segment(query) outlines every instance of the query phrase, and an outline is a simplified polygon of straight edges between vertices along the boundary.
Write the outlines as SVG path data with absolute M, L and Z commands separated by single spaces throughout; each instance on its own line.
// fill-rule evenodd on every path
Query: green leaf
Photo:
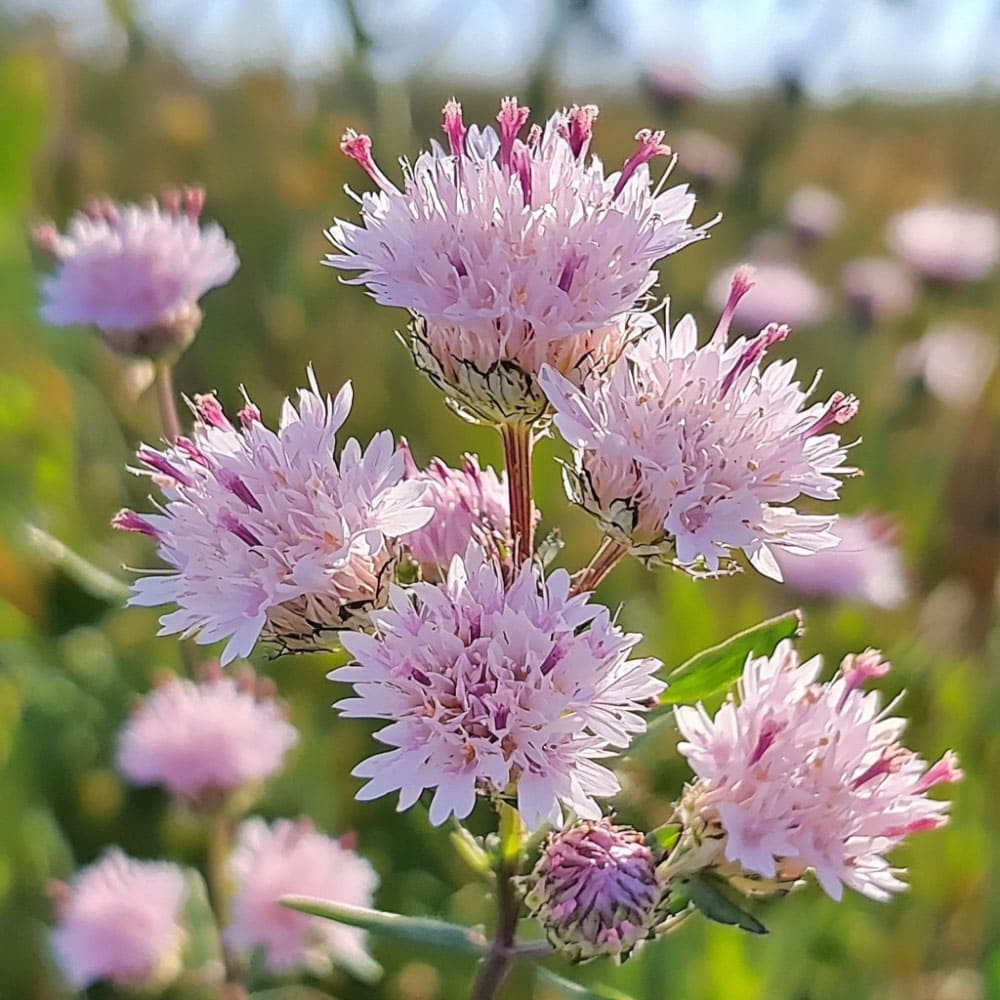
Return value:
M 781 641 L 799 636 L 802 629 L 801 612 L 794 610 L 768 620 L 736 634 L 723 642 L 699 653 L 671 672 L 666 678 L 669 686 L 660 697 L 659 706 L 664 707 L 698 702 L 728 687 L 738 679 L 749 656 L 769 656 Z
M 450 840 L 455 851 L 469 867 L 472 871 L 481 876 L 489 876 L 491 872 L 491 866 L 490 857 L 477 838 L 461 825 L 457 825 L 455 829 L 450 832 Z
M 664 824 L 664 825 L 650 832 L 646 836 L 646 842 L 650 847 L 659 849 L 665 852 L 669 852 L 677 842 L 680 836 L 681 829 L 679 825 L 673 824 Z
M 282 898 L 280 903 L 294 910 L 363 929 L 378 937 L 412 944 L 429 946 L 480 956 L 488 950 L 479 931 L 431 918 L 418 918 L 299 895 L 290 895 Z
M 184 869 L 187 892 L 182 918 L 182 922 L 187 932 L 183 956 L 183 965 L 186 970 L 220 980 L 225 976 L 220 936 L 215 916 L 211 908 L 205 882 L 200 873 L 193 869 Z
M 502 801 L 499 805 L 499 817 L 500 858 L 508 866 L 515 867 L 519 864 L 523 850 L 527 831 L 524 823 L 517 809 Z
M 545 989 L 543 996 L 547 997 L 551 992 L 560 997 L 569 997 L 575 1000 L 633 1000 L 629 996 L 615 989 L 601 985 L 585 987 L 542 967 L 538 967 L 535 972 L 540 985 Z
M 755 917 L 741 908 L 725 891 L 723 882 L 710 874 L 698 874 L 682 881 L 682 891 L 686 893 L 690 900 L 703 915 L 712 920 L 727 925 L 735 926 L 754 934 L 768 934 L 767 928 Z

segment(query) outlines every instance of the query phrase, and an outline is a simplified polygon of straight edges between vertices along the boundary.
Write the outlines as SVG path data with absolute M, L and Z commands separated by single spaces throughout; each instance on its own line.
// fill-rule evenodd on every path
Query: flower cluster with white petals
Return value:
M 317 832 L 309 820 L 279 820 L 270 825 L 256 817 L 242 822 L 228 868 L 234 887 L 230 920 L 224 936 L 229 946 L 239 951 L 262 948 L 267 968 L 279 973 L 300 967 L 323 973 L 332 962 L 356 971 L 378 970 L 365 948 L 366 936 L 360 929 L 290 910 L 279 901 L 287 895 L 305 895 L 357 906 L 370 906 L 379 880 L 372 866 L 346 844 Z
M 685 315 L 670 333 L 655 324 L 606 379 L 578 389 L 552 369 L 543 369 L 539 379 L 555 410 L 555 426 L 574 449 L 575 463 L 565 477 L 571 498 L 596 516 L 607 534 L 643 558 L 664 559 L 694 573 L 715 573 L 733 568 L 733 550 L 742 549 L 760 572 L 781 579 L 772 548 L 808 553 L 836 544 L 832 517 L 802 514 L 788 505 L 802 495 L 830 501 L 838 496 L 841 477 L 857 471 L 844 464 L 847 451 L 831 428 L 851 418 L 858 408 L 855 399 L 836 392 L 828 402 L 805 405 L 809 393 L 795 379 L 795 361 L 776 362 L 762 369 L 761 362 L 768 347 L 786 337 L 789 329 L 772 323 L 755 338 L 727 343 L 728 324 L 737 303 L 751 282 L 739 271 L 720 324 L 711 340 L 699 348 L 694 318 Z
M 513 797 L 526 824 L 533 829 L 545 821 L 560 824 L 564 805 L 587 819 L 601 816 L 595 798 L 606 798 L 620 790 L 616 776 L 596 761 L 628 746 L 634 736 L 646 730 L 643 714 L 665 685 L 654 676 L 661 665 L 656 659 L 627 659 L 640 636 L 621 632 L 605 608 L 589 604 L 589 594 L 571 595 L 569 574 L 558 569 L 542 582 L 528 562 L 506 588 L 499 566 L 473 544 L 464 559 L 455 558 L 442 587 L 420 582 L 407 590 L 393 588 L 388 608 L 373 613 L 375 636 L 355 633 L 342 637 L 355 662 L 332 672 L 331 679 L 352 684 L 355 694 L 336 705 L 344 717 L 388 720 L 375 738 L 393 749 L 363 761 L 352 773 L 369 780 L 357 797 L 368 800 L 398 790 L 401 810 L 413 804 L 425 789 L 435 789 L 429 812 L 432 824 L 440 825 L 451 815 L 463 820 L 472 811 L 478 793 Z
M 180 679 L 169 680 L 143 699 L 120 733 L 117 760 L 119 771 L 135 785 L 161 784 L 174 794 L 194 803 L 213 804 L 220 798 L 264 781 L 279 772 L 287 753 L 298 740 L 297 730 L 288 722 L 282 705 L 270 696 L 269 684 L 256 685 L 254 675 L 249 671 L 235 678 L 213 671 L 199 683 Z
M 643 298 L 655 282 L 655 262 L 707 235 L 707 226 L 692 227 L 689 220 L 696 201 L 685 185 L 664 189 L 664 179 L 652 184 L 648 162 L 670 153 L 661 132 L 640 131 L 636 148 L 620 170 L 608 174 L 590 148 L 596 106 L 577 107 L 552 115 L 544 127 L 534 124 L 522 138 L 530 113 L 513 98 L 503 100 L 495 127 L 465 126 L 460 105 L 449 101 L 442 114 L 448 149 L 435 142 L 411 165 L 405 162 L 402 191 L 375 165 L 370 137 L 348 131 L 340 147 L 366 171 L 379 190 L 359 197 L 362 225 L 336 220 L 326 234 L 339 252 L 327 255 L 326 264 L 358 275 L 346 280 L 366 286 L 378 303 L 406 308 L 417 316 L 412 342 L 418 363 L 471 417 L 489 422 L 516 417 L 535 420 L 545 409 L 533 380 L 541 363 L 549 363 L 577 379 L 615 359 L 623 346 L 623 316 Z
M 214 396 L 196 396 L 194 434 L 158 451 L 144 445 L 137 455 L 166 497 L 160 514 L 141 515 L 125 510 L 114 519 L 117 528 L 150 534 L 171 571 L 137 579 L 129 604 L 147 606 L 175 603 L 178 609 L 161 617 L 161 634 L 195 635 L 200 643 L 228 640 L 220 659 L 223 664 L 250 653 L 261 636 L 288 651 L 323 648 L 333 631 L 356 626 L 385 597 L 398 551 L 397 538 L 425 524 L 433 512 L 419 504 L 424 484 L 404 479 L 404 461 L 388 431 L 379 432 L 364 451 L 355 439 L 348 439 L 335 461 L 336 436 L 353 403 L 350 382 L 333 399 L 322 396 L 310 369 L 310 388 L 299 391 L 298 408 L 286 399 L 277 433 L 267 428 L 249 398 L 234 427 Z
M 204 203 L 204 191 L 189 189 L 140 205 L 98 200 L 72 217 L 64 236 L 51 225 L 38 226 L 34 234 L 36 243 L 55 257 L 59 267 L 42 281 L 41 317 L 54 326 L 87 325 L 98 327 L 111 347 L 128 355 L 153 356 L 182 351 L 201 325 L 199 301 L 206 292 L 229 281 L 240 264 L 234 247 L 217 224 L 200 227 L 199 220 Z
M 875 650 L 847 657 L 833 681 L 819 682 L 820 656 L 801 663 L 791 643 L 785 640 L 770 657 L 748 657 L 739 686 L 739 702 L 730 698 L 713 719 L 702 706 L 676 708 L 675 715 L 683 740 L 678 746 L 698 778 L 684 800 L 689 816 L 725 832 L 718 865 L 733 864 L 737 878 L 744 874 L 781 882 L 795 881 L 810 869 L 831 899 L 840 900 L 844 885 L 879 901 L 905 886 L 884 856 L 912 833 L 944 826 L 949 803 L 929 798 L 926 793 L 936 785 L 962 777 L 951 751 L 931 766 L 898 741 L 906 722 L 881 709 L 879 694 L 860 690 L 867 679 L 884 675 L 890 667 Z

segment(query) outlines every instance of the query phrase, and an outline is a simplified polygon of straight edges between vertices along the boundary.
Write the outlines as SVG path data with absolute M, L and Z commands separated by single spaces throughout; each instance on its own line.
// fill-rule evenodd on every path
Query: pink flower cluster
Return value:
M 838 675 L 828 683 L 816 681 L 823 664 L 818 656 L 802 664 L 787 640 L 770 657 L 748 658 L 739 687 L 739 702 L 730 699 L 712 719 L 702 706 L 676 708 L 676 720 L 684 740 L 678 745 L 698 779 L 687 795 L 688 808 L 699 820 L 724 831 L 724 859 L 743 871 L 769 880 L 794 881 L 811 869 L 828 895 L 839 901 L 845 885 L 878 901 L 905 887 L 884 856 L 911 833 L 943 826 L 949 804 L 929 798 L 926 793 L 935 785 L 961 778 L 956 759 L 950 751 L 932 766 L 898 742 L 906 721 L 886 715 L 877 693 L 860 690 L 866 680 L 886 674 L 890 666 L 873 650 L 845 658 Z
M 69 985 L 79 991 L 102 979 L 133 989 L 163 989 L 180 971 L 184 931 L 180 920 L 187 893 L 184 873 L 172 863 L 135 861 L 113 847 L 98 861 L 78 872 L 70 886 L 56 882 L 51 891 L 57 907 L 57 924 L 52 936 L 55 957 Z
M 201 318 L 198 301 L 207 291 L 230 280 L 239 264 L 235 249 L 216 223 L 201 229 L 199 219 L 204 203 L 204 192 L 196 188 L 168 194 L 158 203 L 116 205 L 109 200 L 97 201 L 71 219 L 65 236 L 47 224 L 34 231 L 37 244 L 54 255 L 59 264 L 55 272 L 43 280 L 41 316 L 54 326 L 91 325 L 101 330 L 110 346 L 125 353 L 154 356 L 171 349 L 183 348 L 199 327 Z
M 274 700 L 267 685 L 255 685 L 255 677 L 249 670 L 236 678 L 224 676 L 216 669 L 200 683 L 175 678 L 155 690 L 142 701 L 120 733 L 117 761 L 120 772 L 135 785 L 162 784 L 173 794 L 195 803 L 213 803 L 219 798 L 264 781 L 278 773 L 288 750 L 298 741 L 298 733 L 287 720 L 282 705 Z
M 346 845 L 317 832 L 308 820 L 279 820 L 270 825 L 256 817 L 241 823 L 236 846 L 229 860 L 229 871 L 235 887 L 229 926 L 225 932 L 227 943 L 236 950 L 263 949 L 267 966 L 276 973 L 303 967 L 322 973 L 332 961 L 352 969 L 371 968 L 374 963 L 366 951 L 364 931 L 288 909 L 279 902 L 286 895 L 306 895 L 357 906 L 370 906 L 379 880 L 372 866 Z
M 344 443 L 339 463 L 333 457 L 337 434 L 353 403 L 350 382 L 333 399 L 322 396 L 310 369 L 310 389 L 300 390 L 297 409 L 286 399 L 277 433 L 265 427 L 249 398 L 234 427 L 214 396 L 195 396 L 196 421 L 193 435 L 159 451 L 143 446 L 138 457 L 166 497 L 160 514 L 142 515 L 123 510 L 115 519 L 115 527 L 146 533 L 156 540 L 160 556 L 174 571 L 142 577 L 135 584 L 129 604 L 147 606 L 176 603 L 179 609 L 162 617 L 160 634 L 196 635 L 200 643 L 228 640 L 220 658 L 223 665 L 249 653 L 261 636 L 288 650 L 322 648 L 331 631 L 353 626 L 382 601 L 395 562 L 398 537 L 425 524 L 432 512 L 418 503 L 425 486 L 404 479 L 404 460 L 388 431 L 377 434 L 364 452 L 354 438 Z
M 944 202 L 923 204 L 894 216 L 886 227 L 886 239 L 895 253 L 925 278 L 951 283 L 972 282 L 984 279 L 995 269 L 1000 258 L 1000 220 L 991 212 L 965 205 Z
M 360 198 L 362 225 L 336 220 L 326 234 L 339 252 L 327 256 L 327 265 L 359 274 L 348 281 L 365 285 L 379 303 L 407 308 L 418 316 L 413 345 L 418 363 L 473 417 L 487 421 L 540 416 L 545 404 L 533 386 L 533 376 L 545 361 L 568 373 L 618 355 L 623 317 L 649 290 L 655 281 L 654 262 L 707 235 L 707 227 L 693 228 L 688 222 L 696 201 L 684 186 L 664 189 L 662 181 L 652 185 L 648 162 L 670 153 L 661 133 L 639 132 L 635 150 L 620 170 L 607 175 L 601 162 L 589 153 L 596 106 L 577 107 L 553 115 L 543 128 L 534 124 L 521 139 L 530 113 L 513 98 L 504 99 L 494 127 L 465 126 L 460 105 L 449 101 L 442 115 L 448 150 L 435 143 L 411 165 L 404 162 L 404 189 L 398 189 L 374 163 L 370 137 L 348 131 L 340 147 L 368 173 L 379 189 Z
M 806 554 L 837 543 L 830 530 L 835 518 L 801 514 L 788 505 L 802 495 L 827 500 L 837 498 L 841 477 L 856 472 L 845 464 L 846 450 L 831 429 L 856 413 L 856 400 L 837 392 L 826 403 L 806 404 L 808 393 L 794 380 L 795 362 L 776 362 L 762 370 L 762 360 L 769 346 L 784 339 L 789 328 L 772 323 L 753 339 L 726 343 L 729 320 L 750 283 L 746 272 L 738 271 L 720 324 L 711 340 L 699 349 L 694 319 L 685 315 L 670 334 L 654 324 L 606 379 L 579 390 L 552 369 L 544 369 L 539 379 L 554 408 L 556 428 L 574 448 L 575 464 L 565 477 L 572 499 L 596 516 L 606 533 L 641 557 L 671 560 L 688 571 L 714 573 L 732 568 L 732 550 L 742 549 L 759 571 L 781 580 L 772 550 L 779 547 Z
M 418 584 L 405 591 L 394 587 L 387 609 L 373 613 L 375 636 L 354 633 L 343 637 L 343 644 L 357 661 L 330 674 L 332 680 L 353 684 L 355 695 L 336 704 L 344 717 L 387 720 L 375 738 L 393 749 L 362 762 L 352 773 L 369 780 L 357 797 L 370 800 L 398 789 L 400 810 L 412 806 L 425 789 L 435 788 L 429 820 L 438 826 L 453 814 L 461 820 L 471 813 L 478 793 L 515 797 L 523 820 L 533 829 L 546 820 L 558 825 L 564 804 L 583 818 L 600 818 L 595 798 L 610 797 L 620 789 L 615 775 L 595 761 L 628 746 L 634 735 L 646 729 L 642 714 L 664 686 L 654 675 L 661 665 L 656 659 L 626 659 L 640 637 L 621 633 L 604 608 L 588 604 L 588 595 L 570 596 L 570 576 L 560 569 L 541 582 L 530 563 L 524 563 L 515 579 L 505 588 L 499 566 L 472 545 L 464 560 L 454 559 L 444 585 Z
M 639 942 L 652 935 L 661 889 L 656 874 L 656 860 L 643 835 L 630 828 L 615 825 L 605 819 L 579 822 L 568 829 L 549 833 L 530 880 L 531 888 L 524 901 L 545 930 L 552 945 L 573 962 L 610 954 L 623 961 Z
M 405 440 L 401 440 L 400 449 L 406 461 L 406 478 L 423 483 L 426 488 L 420 502 L 434 511 L 427 524 L 406 536 L 403 544 L 414 560 L 427 569 L 447 567 L 455 556 L 464 554 L 470 542 L 475 541 L 490 549 L 498 543 L 510 546 L 510 523 L 508 492 L 505 472 L 498 476 L 491 467 L 481 469 L 477 456 L 466 454 L 461 470 L 451 468 L 439 459 L 432 460 L 425 471 L 419 469 Z

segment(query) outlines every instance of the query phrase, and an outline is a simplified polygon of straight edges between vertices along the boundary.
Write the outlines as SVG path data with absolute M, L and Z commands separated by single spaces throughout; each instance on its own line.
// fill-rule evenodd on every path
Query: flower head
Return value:
M 842 271 L 841 284 L 848 302 L 861 321 L 870 324 L 897 319 L 911 312 L 916 302 L 917 294 L 916 280 L 908 268 L 896 261 L 889 258 L 857 258 L 848 262 Z
M 813 326 L 823 321 L 829 312 L 829 296 L 803 270 L 791 264 L 776 262 L 755 262 L 752 267 L 753 277 L 752 288 L 740 300 L 732 318 L 735 329 L 746 332 L 754 332 L 774 321 L 794 328 Z M 721 309 L 729 299 L 733 269 L 728 267 L 721 270 L 709 286 L 707 300 L 713 308 Z
M 372 961 L 366 950 L 364 931 L 288 909 L 279 902 L 285 895 L 307 895 L 357 906 L 370 906 L 379 880 L 372 866 L 351 848 L 316 831 L 308 820 L 278 820 L 270 825 L 257 817 L 241 823 L 236 846 L 229 860 L 229 870 L 234 886 L 230 922 L 224 934 L 228 944 L 236 950 L 262 948 L 267 966 L 276 973 L 303 967 L 320 972 L 332 962 L 352 969 L 370 967 Z
M 553 946 L 574 962 L 609 954 L 623 961 L 640 941 L 651 936 L 661 892 L 656 873 L 656 860 L 642 835 L 633 829 L 615 825 L 605 819 L 580 822 L 566 830 L 549 832 L 535 869 L 527 881 L 531 888 L 524 899 L 533 916 L 540 922 Z
M 622 169 L 607 175 L 601 162 L 588 154 L 597 107 L 577 107 L 553 115 L 543 128 L 535 125 L 522 137 L 530 111 L 507 97 L 493 127 L 465 126 L 460 105 L 450 101 L 442 115 L 448 150 L 435 142 L 412 166 L 405 162 L 402 191 L 375 166 L 369 137 L 347 132 L 340 147 L 367 172 L 379 190 L 360 197 L 362 225 L 336 220 L 326 234 L 338 251 L 325 258 L 328 265 L 357 274 L 348 281 L 365 285 L 379 303 L 407 308 L 418 317 L 412 330 L 415 359 L 466 415 L 485 422 L 539 418 L 546 405 L 533 380 L 542 362 L 582 375 L 618 356 L 624 316 L 655 283 L 654 262 L 708 234 L 688 224 L 695 198 L 684 188 L 651 184 L 649 161 L 670 154 L 661 134 L 643 130 Z
M 144 699 L 124 727 L 119 738 L 117 766 L 129 781 L 137 785 L 163 784 L 173 794 L 196 803 L 210 801 L 267 780 L 280 770 L 286 753 L 297 741 L 298 735 L 266 684 L 256 685 L 253 673 L 248 670 L 236 678 L 223 676 L 217 667 L 200 683 L 175 679 L 163 684 Z
M 897 371 L 902 375 L 919 379 L 931 394 L 946 405 L 959 410 L 967 410 L 975 407 L 987 386 L 996 368 L 1000 350 L 996 336 L 960 323 L 939 323 L 930 328 L 920 340 L 903 345 L 897 357 Z
M 803 185 L 795 190 L 786 204 L 786 215 L 789 225 L 796 236 L 801 242 L 807 245 L 827 238 L 839 228 L 844 215 L 844 205 L 841 199 L 828 190 L 817 185 Z
M 51 225 L 39 226 L 34 233 L 37 244 L 57 258 L 58 269 L 42 281 L 43 302 L 41 316 L 55 326 L 90 325 L 98 328 L 111 348 L 128 355 L 154 357 L 180 354 L 197 332 L 202 318 L 198 302 L 207 291 L 229 281 L 240 264 L 233 246 L 216 223 L 202 228 L 198 222 L 205 198 L 201 189 L 187 189 L 141 205 L 96 201 L 73 217 L 64 236 Z
M 179 609 L 160 618 L 161 634 L 196 634 L 200 643 L 228 640 L 220 659 L 223 664 L 249 653 L 261 636 L 288 650 L 321 648 L 332 630 L 358 625 L 372 606 L 382 602 L 394 564 L 398 537 L 425 524 L 432 511 L 419 505 L 423 484 L 404 480 L 404 457 L 396 452 L 390 431 L 378 433 L 364 452 L 354 438 L 343 444 L 339 464 L 333 457 L 336 435 L 351 408 L 352 392 L 348 382 L 334 399 L 322 396 L 310 370 L 310 388 L 299 391 L 298 408 L 286 399 L 277 433 L 265 427 L 249 398 L 234 427 L 214 396 L 196 396 L 194 433 L 159 451 L 143 446 L 137 454 L 166 498 L 160 514 L 141 515 L 125 510 L 115 518 L 115 527 L 146 533 L 156 540 L 160 556 L 173 570 L 138 579 L 129 603 L 146 607 L 175 602 Z
M 770 324 L 755 338 L 726 343 L 729 320 L 751 281 L 747 272 L 738 271 L 721 322 L 710 342 L 698 348 L 695 321 L 686 315 L 670 333 L 654 325 L 605 381 L 579 390 L 549 368 L 539 378 L 554 408 L 556 427 L 574 449 L 575 463 L 565 474 L 570 497 L 597 517 L 606 533 L 641 557 L 667 560 L 689 571 L 714 573 L 733 569 L 733 550 L 742 549 L 759 570 L 780 580 L 773 547 L 808 553 L 837 543 L 830 530 L 834 518 L 801 514 L 788 505 L 802 495 L 829 500 L 837 497 L 841 477 L 856 471 L 844 465 L 845 449 L 831 429 L 850 418 L 858 406 L 853 398 L 836 392 L 828 402 L 806 405 L 807 394 L 794 379 L 795 361 L 761 365 L 767 348 L 787 336 L 787 327 Z
M 57 925 L 52 935 L 55 956 L 68 984 L 79 991 L 100 980 L 108 980 L 120 986 L 139 988 L 165 988 L 180 970 L 184 933 L 180 920 L 186 897 L 184 872 L 172 863 L 135 861 L 113 847 L 100 860 L 78 872 L 70 885 L 55 883 L 51 891 L 57 907 Z
M 453 814 L 460 820 L 472 812 L 477 793 L 514 796 L 524 821 L 533 829 L 545 821 L 560 822 L 563 803 L 584 818 L 600 817 L 594 798 L 615 795 L 619 787 L 615 776 L 595 760 L 628 746 L 633 736 L 646 728 L 642 714 L 664 685 L 653 676 L 661 664 L 655 659 L 626 659 L 641 636 L 621 633 L 605 608 L 588 604 L 589 595 L 570 596 L 570 576 L 560 569 L 541 582 L 527 562 L 506 590 L 499 567 L 472 544 L 464 560 L 455 558 L 441 587 L 425 583 L 392 591 L 389 607 L 373 614 L 376 635 L 346 634 L 342 642 L 357 662 L 333 672 L 330 679 L 352 683 L 355 695 L 336 704 L 344 717 L 388 720 L 375 737 L 393 749 L 362 762 L 352 773 L 369 780 L 357 797 L 370 800 L 398 789 L 400 810 L 410 807 L 426 788 L 436 789 L 430 809 L 430 821 L 437 826 Z
M 955 757 L 949 752 L 932 767 L 898 741 L 906 721 L 886 716 L 877 694 L 860 690 L 867 678 L 885 675 L 889 665 L 873 650 L 845 658 L 837 677 L 826 683 L 816 681 L 823 663 L 818 656 L 802 664 L 787 640 L 770 657 L 748 658 L 739 687 L 739 702 L 730 699 L 712 719 L 701 705 L 674 710 L 683 741 L 678 746 L 698 778 L 685 797 L 689 818 L 725 833 L 717 862 L 723 873 L 745 874 L 769 880 L 794 881 L 811 868 L 827 894 L 839 901 L 845 885 L 879 901 L 905 887 L 884 856 L 911 833 L 945 824 L 948 803 L 929 798 L 926 793 L 933 785 L 961 778 Z
M 774 553 L 785 583 L 804 594 L 864 602 L 887 609 L 898 607 L 906 598 L 908 589 L 902 556 L 898 547 L 895 527 L 889 519 L 871 514 L 863 514 L 859 516 L 840 516 L 830 530 L 839 540 L 838 545 L 807 555 L 796 554 L 778 547 Z
M 510 519 L 506 472 L 498 476 L 491 467 L 481 468 L 477 456 L 466 454 L 461 469 L 452 469 L 439 459 L 433 459 L 424 471 L 418 468 L 406 442 L 401 440 L 400 445 L 406 464 L 406 477 L 424 483 L 426 488 L 420 502 L 434 510 L 433 515 L 426 525 L 406 536 L 403 545 L 415 561 L 425 567 L 447 568 L 454 556 L 464 554 L 471 540 L 479 542 L 487 548 L 497 542 L 510 546 Z
M 993 213 L 969 206 L 944 203 L 928 203 L 898 214 L 891 219 L 886 230 L 886 239 L 893 251 L 925 278 L 954 283 L 978 281 L 986 277 L 994 270 L 1000 257 L 1000 222 Z

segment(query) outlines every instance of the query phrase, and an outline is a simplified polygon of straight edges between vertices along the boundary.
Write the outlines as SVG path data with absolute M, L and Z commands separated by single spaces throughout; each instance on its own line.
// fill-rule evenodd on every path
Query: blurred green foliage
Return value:
M 419 460 L 476 450 L 495 465 L 501 456 L 494 433 L 460 423 L 413 367 L 391 331 L 405 322 L 320 266 L 327 220 L 355 212 L 341 186 L 366 182 L 337 149 L 346 124 L 372 132 L 382 164 L 415 152 L 436 129 L 445 89 L 432 78 L 401 86 L 342 80 L 308 86 L 276 75 L 251 75 L 217 90 L 196 81 L 174 58 L 134 41 L 126 62 L 111 69 L 82 64 L 62 53 L 46 32 L 8 38 L 0 71 L 0 339 L 0 815 L 0 998 L 66 997 L 48 957 L 46 887 L 115 842 L 132 854 L 202 862 L 203 833 L 156 790 L 128 790 L 112 769 L 115 735 L 130 702 L 158 669 L 186 670 L 176 642 L 155 639 L 155 614 L 122 607 L 34 546 L 25 525 L 36 524 L 107 573 L 126 580 L 122 565 L 148 565 L 153 556 L 141 539 L 111 534 L 107 520 L 120 505 L 143 504 L 143 488 L 124 468 L 137 441 L 159 436 L 153 399 L 130 399 L 124 370 L 87 331 L 47 330 L 35 316 L 36 278 L 27 229 L 41 217 L 61 222 L 89 194 L 135 199 L 175 183 L 204 182 L 209 216 L 222 222 L 239 249 L 243 265 L 232 283 L 207 297 L 205 327 L 176 372 L 183 392 L 216 389 L 229 405 L 244 382 L 267 414 L 302 381 L 309 360 L 327 388 L 352 377 L 358 392 L 350 430 L 362 439 L 386 425 L 408 437 Z M 914 591 L 895 613 L 807 600 L 804 650 L 831 659 L 871 644 L 883 648 L 898 667 L 883 685 L 893 694 L 905 685 L 911 744 L 929 758 L 954 745 L 966 771 L 947 830 L 914 839 L 898 858 L 911 869 L 912 891 L 884 906 L 854 896 L 835 906 L 814 889 L 757 909 L 772 933 L 762 939 L 696 920 L 620 968 L 598 965 L 554 971 L 643 998 L 964 1000 L 1000 994 L 1000 896 L 991 892 L 1000 809 L 990 790 L 1000 774 L 1000 685 L 994 590 L 1000 556 L 998 386 L 970 413 L 953 413 L 893 375 L 895 350 L 937 318 L 962 318 L 1000 336 L 1000 286 L 994 281 L 959 291 L 928 290 L 911 318 L 868 333 L 858 329 L 842 306 L 821 326 L 796 334 L 782 349 L 826 370 L 823 386 L 855 392 L 863 401 L 856 460 L 868 475 L 845 485 L 843 511 L 875 508 L 898 516 Z M 784 201 L 799 182 L 821 183 L 846 201 L 847 222 L 832 239 L 802 255 L 801 264 L 832 290 L 847 258 L 883 251 L 881 230 L 888 216 L 929 196 L 951 195 L 1000 208 L 1000 108 L 995 102 L 902 106 L 862 102 L 827 110 L 769 94 L 728 104 L 701 101 L 666 114 L 635 95 L 554 92 L 544 75 L 523 88 L 551 104 L 598 99 L 603 106 L 594 149 L 610 163 L 624 156 L 638 127 L 699 127 L 723 137 L 744 155 L 744 172 L 725 190 L 703 190 L 700 219 L 725 212 L 711 239 L 669 259 L 662 276 L 676 315 L 690 309 L 709 326 L 703 291 L 717 268 L 740 258 L 760 231 L 781 230 Z M 275 679 L 304 737 L 288 770 L 270 789 L 261 809 L 268 815 L 310 814 L 329 833 L 351 830 L 382 876 L 379 907 L 463 923 L 489 922 L 489 902 L 442 831 L 432 831 L 418 808 L 397 816 L 391 801 L 357 804 L 349 768 L 370 751 L 370 728 L 329 711 L 337 692 L 324 677 L 334 658 L 318 656 L 260 664 Z M 631 564 L 617 570 L 601 593 L 627 626 L 647 634 L 643 649 L 673 665 L 738 630 L 800 603 L 794 594 L 754 574 L 710 584 Z M 387 972 L 382 984 L 368 987 L 340 974 L 321 986 L 340 997 L 427 1000 L 464 996 L 470 960 L 381 943 L 375 953 Z M 647 828 L 664 820 L 684 774 L 666 717 L 642 743 L 643 757 L 626 762 L 621 817 Z M 576 568 L 598 542 L 592 524 L 565 504 L 554 459 L 563 447 L 548 440 L 537 451 L 537 496 L 546 527 L 559 525 L 567 542 L 559 561 Z M 507 997 L 560 997 L 557 980 L 535 982 L 523 970 L 509 983 Z M 498 93 L 462 93 L 468 121 L 492 117 Z

